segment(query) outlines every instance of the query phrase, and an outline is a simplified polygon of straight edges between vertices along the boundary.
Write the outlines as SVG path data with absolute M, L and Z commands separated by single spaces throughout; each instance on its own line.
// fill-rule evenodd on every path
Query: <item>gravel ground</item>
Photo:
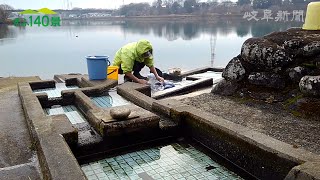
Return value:
M 294 116 L 283 109 L 281 104 L 270 104 L 259 101 L 249 101 L 243 102 L 231 97 L 225 97 L 209 93 L 187 98 L 180 100 L 184 103 L 198 107 L 199 109 L 222 117 L 228 120 L 250 128 L 292 145 L 295 147 L 301 147 L 314 153 L 320 154 L 320 117 L 314 117 L 311 119 L 305 119 Z

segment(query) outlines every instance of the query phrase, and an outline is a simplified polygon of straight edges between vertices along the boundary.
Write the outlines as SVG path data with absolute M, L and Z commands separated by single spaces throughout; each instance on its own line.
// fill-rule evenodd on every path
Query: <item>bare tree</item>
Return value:
M 0 7 L 0 22 L 5 22 L 7 18 L 8 18 L 11 13 L 10 10 L 14 10 L 12 9 L 14 8 L 6 4 L 1 4 Z

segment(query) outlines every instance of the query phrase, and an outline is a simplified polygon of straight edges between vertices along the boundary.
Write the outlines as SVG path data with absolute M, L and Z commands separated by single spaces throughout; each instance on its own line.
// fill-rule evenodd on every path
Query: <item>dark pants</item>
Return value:
M 134 62 L 133 71 L 133 75 L 137 77 L 139 79 L 147 79 L 147 78 L 141 75 L 140 72 L 142 69 L 143 67 L 144 69 L 145 64 L 137 61 Z M 157 68 L 155 68 L 158 74 L 158 75 L 162 77 L 162 71 Z M 123 69 L 122 71 L 121 65 L 119 69 L 119 74 L 123 74 Z M 128 81 L 129 79 L 129 78 L 125 76 L 125 81 Z

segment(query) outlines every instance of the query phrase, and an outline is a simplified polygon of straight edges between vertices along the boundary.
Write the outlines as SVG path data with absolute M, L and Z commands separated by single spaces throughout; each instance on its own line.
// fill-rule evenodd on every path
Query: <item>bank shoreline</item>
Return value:
M 62 17 L 62 20 L 66 21 L 79 20 L 90 20 L 119 21 L 195 21 L 202 20 L 213 21 L 221 19 L 242 19 L 244 15 L 227 15 L 212 14 L 208 15 L 171 15 L 151 16 L 126 16 L 128 17 L 120 16 L 98 17 L 86 18 L 70 18 Z

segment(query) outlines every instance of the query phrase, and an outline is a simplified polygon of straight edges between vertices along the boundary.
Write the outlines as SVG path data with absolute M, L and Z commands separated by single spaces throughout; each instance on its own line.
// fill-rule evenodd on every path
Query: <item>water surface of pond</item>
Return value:
M 225 21 L 216 23 L 192 22 L 148 22 L 144 23 L 138 22 L 117 22 L 95 21 L 64 21 L 61 27 L 28 27 L 22 28 L 11 26 L 0 26 L 0 53 L 1 57 L 0 76 L 26 76 L 37 75 L 45 79 L 53 78 L 53 74 L 76 73 L 87 73 L 85 55 L 109 55 L 112 62 L 115 52 L 123 45 L 144 38 L 150 40 L 154 47 L 155 65 L 165 71 L 169 68 L 178 67 L 187 70 L 206 66 L 223 67 L 227 64 L 229 60 L 240 53 L 242 43 L 248 38 L 262 36 L 271 32 L 285 30 L 290 27 L 295 26 L 302 26 L 298 23 L 292 24 L 269 22 L 258 22 L 254 23 L 248 22 Z

